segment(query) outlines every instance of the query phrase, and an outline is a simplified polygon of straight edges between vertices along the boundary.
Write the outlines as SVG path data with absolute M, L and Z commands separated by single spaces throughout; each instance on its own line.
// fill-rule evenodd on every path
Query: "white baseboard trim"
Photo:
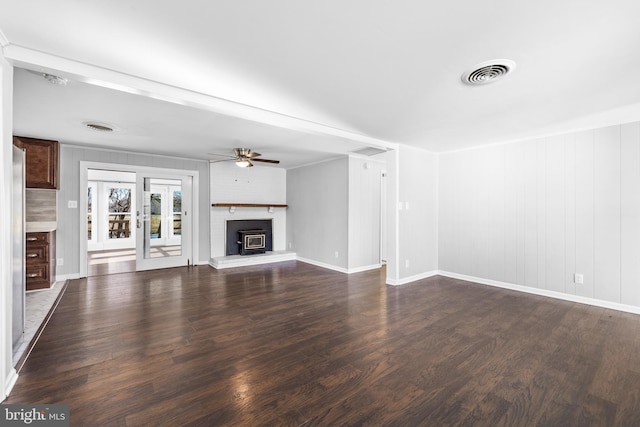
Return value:
M 387 277 L 386 284 L 394 286 L 398 286 L 410 283 L 416 281 L 431 277 L 438 275 L 438 270 L 434 270 L 403 278 L 396 280 Z
M 0 402 L 5 400 L 9 395 L 17 381 L 18 377 L 18 375 L 15 369 L 11 367 L 11 370 L 5 382 L 5 387 L 4 387 L 2 399 L 0 399 Z
M 328 269 L 346 274 L 352 274 L 372 270 L 381 268 L 382 264 L 375 264 L 371 265 L 352 268 L 346 268 L 333 265 L 301 257 L 297 256 L 297 260 L 305 263 Z
M 72 280 L 81 278 L 79 273 L 74 273 L 72 274 L 60 275 L 56 275 L 56 282 L 63 282 L 67 280 Z
M 346 268 L 333 265 L 322 262 L 309 259 L 303 257 L 297 256 L 298 261 L 313 265 L 327 269 L 340 272 L 343 273 L 348 274 L 348 270 Z
M 363 272 L 382 268 L 382 264 L 374 264 L 372 265 L 364 266 L 353 268 L 351 268 L 347 269 L 347 274 L 351 274 Z
M 491 286 L 533 294 L 567 301 L 574 302 L 636 314 L 640 314 L 640 307 L 586 297 L 575 295 L 567 294 L 555 291 L 530 287 L 487 279 L 470 276 L 443 271 L 438 271 L 438 275 L 456 279 L 468 281 Z

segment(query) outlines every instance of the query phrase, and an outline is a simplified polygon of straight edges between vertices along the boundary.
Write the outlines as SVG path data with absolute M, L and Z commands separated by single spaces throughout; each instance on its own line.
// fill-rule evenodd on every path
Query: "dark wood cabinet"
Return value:
M 25 150 L 26 156 L 25 172 L 26 178 L 26 188 L 58 189 L 58 182 L 59 170 L 58 165 L 59 153 L 59 143 L 55 141 L 13 136 L 13 144 Z
M 32 290 L 48 288 L 55 282 L 56 268 L 56 255 L 55 251 L 56 243 L 55 241 L 56 231 L 50 232 L 40 232 L 26 233 L 26 291 Z

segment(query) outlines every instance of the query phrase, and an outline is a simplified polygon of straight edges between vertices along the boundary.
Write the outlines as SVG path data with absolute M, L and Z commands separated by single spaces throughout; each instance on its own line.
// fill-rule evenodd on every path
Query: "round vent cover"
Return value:
M 468 71 L 463 74 L 461 78 L 463 82 L 472 85 L 482 85 L 494 82 L 512 72 L 515 68 L 515 62 L 509 60 L 502 59 L 489 61 L 478 64 Z

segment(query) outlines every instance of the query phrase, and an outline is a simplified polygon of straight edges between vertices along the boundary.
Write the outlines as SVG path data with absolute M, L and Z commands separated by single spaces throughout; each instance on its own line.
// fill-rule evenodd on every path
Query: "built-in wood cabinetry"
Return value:
M 49 288 L 55 282 L 56 268 L 55 238 L 56 232 L 53 231 L 49 232 L 40 232 L 26 233 L 26 291 L 31 290 Z
M 46 140 L 14 136 L 13 144 L 25 150 L 26 163 L 25 168 L 26 188 L 58 189 L 58 182 L 59 170 L 58 165 L 59 149 L 59 145 L 57 141 Z

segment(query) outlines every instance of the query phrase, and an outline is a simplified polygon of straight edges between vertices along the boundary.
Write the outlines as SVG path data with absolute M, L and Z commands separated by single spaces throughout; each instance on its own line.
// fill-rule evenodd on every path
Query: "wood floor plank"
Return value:
M 71 281 L 5 403 L 68 403 L 73 426 L 277 425 L 292 426 L 359 425 L 428 425 L 467 426 L 596 425 L 619 426 L 640 425 L 640 316 L 436 276 L 399 287 L 386 286 L 382 270 L 348 275 L 293 261 L 219 271 L 206 266 L 101 276 Z

